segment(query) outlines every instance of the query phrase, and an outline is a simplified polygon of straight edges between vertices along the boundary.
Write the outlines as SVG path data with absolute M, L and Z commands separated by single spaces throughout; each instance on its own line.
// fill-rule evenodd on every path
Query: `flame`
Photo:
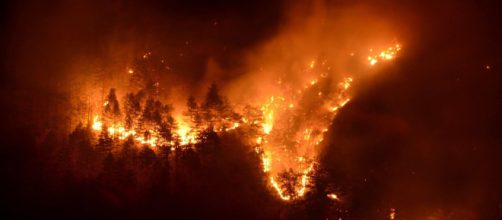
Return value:
M 309 66 L 312 70 L 314 68 L 316 63 L 315 60 L 312 60 Z
M 264 115 L 262 127 L 265 134 L 270 134 L 271 130 L 272 131 L 274 119 L 274 114 L 278 106 L 278 101 L 283 100 L 284 100 L 284 97 L 280 97 L 276 98 L 275 96 L 271 96 L 266 103 L 261 106 L 261 109 Z
M 263 166 L 263 171 L 268 175 L 270 182 L 272 188 L 282 200 L 287 201 L 303 197 L 308 190 L 308 185 L 310 182 L 310 175 L 315 171 L 314 166 L 317 155 L 316 146 L 320 145 L 324 139 L 324 135 L 328 130 L 327 128 L 338 111 L 345 106 L 351 99 L 348 92 L 355 78 L 348 76 L 339 83 L 339 91 L 334 95 L 325 95 L 322 91 L 318 91 L 317 95 L 327 103 L 327 109 L 330 114 L 327 120 L 314 123 L 302 122 L 307 125 L 301 132 L 299 136 L 285 142 L 291 141 L 296 144 L 295 150 L 289 150 L 281 141 L 277 141 L 273 131 L 277 130 L 275 125 L 286 113 L 283 109 L 288 109 L 293 112 L 298 108 L 302 106 L 296 106 L 294 98 L 289 97 L 287 104 L 283 102 L 287 99 L 282 96 L 271 96 L 262 106 L 262 110 L 264 115 L 263 130 L 265 135 L 255 142 L 260 145 L 264 142 L 268 144 L 259 147 L 265 152 L 261 154 Z M 401 49 L 401 44 L 396 44 L 382 51 L 377 55 L 368 57 L 371 66 L 381 61 L 393 60 Z M 283 186 L 288 184 L 281 184 L 282 179 L 278 178 L 280 174 L 290 170 L 299 175 L 299 183 L 288 183 L 294 185 L 294 193 L 286 193 L 286 189 Z M 301 95 L 306 94 L 314 88 L 327 75 L 324 73 L 318 78 L 311 79 L 302 89 L 296 90 L 296 94 Z M 338 200 L 337 194 L 332 193 L 327 195 L 331 200 Z M 316 61 L 311 61 L 309 68 L 313 69 Z M 294 156 L 298 150 L 306 155 Z M 297 158 L 293 161 L 289 158 Z M 268 142 L 269 138 L 272 142 Z
M 107 134 L 113 138 L 116 138 L 120 140 L 125 140 L 127 137 L 132 136 L 134 140 L 138 141 L 139 143 L 149 145 L 153 147 L 157 146 L 158 136 L 158 132 L 154 130 L 149 130 L 150 136 L 149 138 L 141 137 L 142 136 L 137 136 L 137 132 L 133 130 L 129 130 L 119 123 L 120 124 L 114 124 L 112 123 L 108 125 L 107 130 Z M 98 118 L 101 118 L 97 115 L 93 118 L 92 129 L 98 132 L 102 131 L 103 127 L 103 122 Z
M 270 180 L 270 182 L 275 190 L 276 190 L 279 196 L 282 200 L 288 201 L 292 198 L 290 196 L 286 195 L 285 196 L 281 187 L 279 185 L 275 180 L 274 177 L 271 177 Z
M 326 195 L 327 197 L 328 198 L 332 200 L 339 200 L 338 196 L 334 193 L 330 193 Z
M 391 220 L 395 219 L 395 215 L 396 209 L 395 208 L 391 208 L 390 211 L 389 215 L 389 219 Z
M 263 168 L 263 172 L 265 172 L 265 173 L 270 171 L 271 169 L 271 161 L 270 154 L 269 152 L 265 152 L 263 156 L 262 157 Z
M 301 183 L 300 187 L 297 191 L 297 195 L 300 197 L 302 197 L 306 191 L 307 185 L 309 183 L 309 179 L 308 174 L 312 172 L 313 166 L 313 164 L 309 164 L 311 165 L 306 169 L 303 172 L 301 178 Z
M 394 59 L 397 55 L 398 53 L 401 49 L 401 45 L 398 43 L 396 43 L 396 44 L 381 51 L 377 54 L 368 56 L 368 60 L 370 65 L 372 66 L 376 64 L 381 61 L 386 61 Z M 370 52 L 373 52 L 372 48 L 371 50 L 370 48 Z
M 101 131 L 102 129 L 103 124 L 102 123 L 99 119 L 99 116 L 96 115 L 93 120 L 92 128 L 97 131 Z
M 178 120 L 178 128 L 176 132 L 176 133 L 179 137 L 181 146 L 182 145 L 186 145 L 197 142 L 196 141 L 196 136 L 192 130 L 193 130 L 190 126 L 190 125 L 186 123 L 182 120 Z
M 295 156 L 294 151 L 288 150 L 287 141 L 283 143 L 274 139 L 272 143 L 260 147 L 264 149 L 262 155 L 263 171 L 268 174 L 272 188 L 274 189 L 282 200 L 288 201 L 294 199 L 303 197 L 308 190 L 308 185 L 311 181 L 309 175 L 315 172 L 314 167 L 316 154 L 315 149 L 323 140 L 324 133 L 327 132 L 327 127 L 338 110 L 350 101 L 347 92 L 350 88 L 353 81 L 353 77 L 346 77 L 340 84 L 340 90 L 333 96 L 327 98 L 328 104 L 332 103 L 327 112 L 331 115 L 330 120 L 326 120 L 316 124 L 310 124 L 305 121 L 306 127 L 301 132 L 297 139 L 293 139 L 294 143 L 298 143 L 296 149 L 302 151 L 307 155 Z M 290 109 L 295 110 L 294 99 L 284 103 L 285 97 L 277 98 L 273 96 L 261 107 L 264 113 L 264 123 L 262 124 L 265 136 L 260 138 L 257 144 L 262 143 L 264 139 L 266 141 L 275 135 L 271 132 L 274 128 L 277 118 L 274 113 L 278 113 L 280 117 L 284 116 L 279 113 L 287 114 L 284 109 Z M 290 169 L 300 177 L 298 183 L 288 183 L 294 185 L 294 193 L 290 193 L 286 195 L 286 191 L 282 186 L 288 184 L 279 184 L 280 180 L 276 177 Z M 315 79 L 309 82 L 310 86 L 305 86 L 302 93 L 306 93 L 321 80 Z M 289 158 L 295 158 L 294 162 Z M 321 91 L 317 93 L 322 95 Z
M 345 106 L 351 99 L 350 92 L 354 78 L 350 76 L 345 77 L 335 86 L 330 86 L 330 91 L 322 90 L 323 85 L 327 83 L 328 73 L 322 72 L 316 77 L 311 76 L 296 88 L 290 88 L 277 94 L 272 94 L 256 107 L 261 111 L 261 120 L 244 118 L 238 119 L 224 118 L 221 124 L 213 125 L 216 133 L 226 132 L 244 127 L 259 127 L 259 133 L 249 138 L 256 153 L 260 155 L 262 164 L 262 169 L 268 180 L 271 189 L 284 201 L 289 201 L 302 198 L 307 193 L 312 182 L 311 175 L 316 172 L 316 164 L 319 150 L 329 126 L 339 110 Z M 182 117 L 175 117 L 174 140 L 165 140 L 157 126 L 142 125 L 142 126 L 135 125 L 125 128 L 125 123 L 106 119 L 102 121 L 101 116 L 95 115 L 92 122 L 92 129 L 97 133 L 102 132 L 105 127 L 108 135 L 119 140 L 124 140 L 130 137 L 138 143 L 152 147 L 165 146 L 172 150 L 179 146 L 185 146 L 198 143 L 200 140 L 197 132 L 191 123 L 187 123 Z M 396 44 L 374 55 L 368 56 L 369 65 L 374 65 L 379 62 L 393 60 L 401 49 L 401 44 Z M 307 70 L 309 74 L 315 74 L 315 70 L 321 69 L 325 62 L 316 63 L 313 59 L 309 64 Z M 315 106 L 305 106 L 304 99 L 314 99 Z M 329 199 L 338 200 L 338 195 L 331 193 L 326 195 Z M 283 174 L 291 174 L 291 178 L 282 178 Z M 285 86 L 285 82 L 278 80 L 279 86 Z M 127 73 L 134 74 L 134 69 L 128 69 Z M 148 53 L 144 54 L 145 59 L 152 54 Z M 304 109 L 311 109 L 306 114 Z M 107 106 L 109 102 L 105 102 L 103 106 Z M 207 129 L 210 125 L 204 125 Z

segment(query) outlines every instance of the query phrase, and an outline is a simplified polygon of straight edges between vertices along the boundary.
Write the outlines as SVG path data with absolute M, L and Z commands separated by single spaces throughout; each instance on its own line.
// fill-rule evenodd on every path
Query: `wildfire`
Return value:
M 196 135 L 192 132 L 192 129 L 188 124 L 181 120 L 179 120 L 178 123 L 178 129 L 176 130 L 176 134 L 179 136 L 181 145 L 185 145 L 196 142 Z
M 274 177 L 271 177 L 270 179 L 270 183 L 271 183 L 274 189 L 275 189 L 279 196 L 282 200 L 288 201 L 292 198 L 288 195 L 284 195 L 283 191 L 281 187 L 279 185 L 275 180 Z
M 293 144 L 287 144 L 287 140 L 275 139 L 268 128 L 274 128 L 274 123 L 278 123 L 277 118 L 286 117 L 291 117 L 288 121 L 294 120 L 295 115 L 289 115 L 283 112 L 279 117 L 274 118 L 265 116 L 264 129 L 265 133 L 264 140 L 273 139 L 273 141 L 263 147 L 267 153 L 262 155 L 264 170 L 269 176 L 272 187 L 277 193 L 282 200 L 289 200 L 303 197 L 307 191 L 310 181 L 310 174 L 315 173 L 314 166 L 317 155 L 316 148 L 323 140 L 324 133 L 327 132 L 327 127 L 334 117 L 338 109 L 346 105 L 349 99 L 347 92 L 353 81 L 353 77 L 346 77 L 340 84 L 339 90 L 324 100 L 330 107 L 327 112 L 320 111 L 320 113 L 330 115 L 328 120 L 322 120 L 317 123 L 304 122 L 306 127 L 299 133 L 298 139 L 293 139 Z M 292 171 L 298 178 L 297 183 L 288 183 L 294 186 L 294 191 L 285 196 L 285 188 L 279 182 L 278 177 L 288 171 Z M 278 111 L 282 109 L 291 109 L 295 110 L 296 105 L 286 102 L 275 102 L 274 110 Z M 316 84 L 322 81 L 321 79 L 313 79 L 309 84 L 302 92 L 302 94 L 308 94 L 308 92 L 315 89 Z M 270 111 L 271 103 L 267 103 L 261 108 Z M 296 156 L 298 149 L 306 155 Z M 272 167 L 272 163 L 279 163 L 280 165 Z M 315 93 L 323 95 L 320 91 Z M 288 148 L 293 148 L 296 150 L 288 150 Z M 269 101 L 275 101 L 272 97 Z M 282 107 L 280 105 L 288 105 Z M 295 160 L 290 159 L 295 157 Z
M 319 115 L 328 115 L 325 120 L 318 120 L 318 118 L 311 118 L 313 122 L 309 121 L 303 121 L 298 124 L 305 129 L 297 132 L 296 138 L 289 140 L 277 139 L 273 131 L 291 136 L 293 131 L 282 131 L 276 128 L 276 123 L 295 121 L 296 115 L 288 113 L 296 111 L 302 106 L 298 105 L 298 100 L 293 97 L 286 98 L 281 95 L 279 100 L 274 96 L 270 97 L 265 104 L 261 108 L 264 114 L 263 130 L 265 135 L 256 141 L 260 146 L 264 139 L 267 144 L 260 147 L 267 153 L 262 153 L 263 170 L 268 176 L 271 186 L 282 200 L 287 201 L 303 197 L 308 190 L 308 185 L 310 181 L 310 175 L 315 171 L 314 166 L 317 155 L 317 146 L 321 144 L 324 139 L 324 135 L 328 130 L 327 128 L 336 115 L 336 113 L 350 101 L 349 91 L 354 80 L 351 76 L 344 78 L 339 84 L 339 89 L 325 96 L 323 91 L 317 91 L 317 86 L 327 76 L 323 73 L 318 78 L 310 79 L 302 89 L 295 91 L 299 95 L 307 94 L 314 91 L 328 107 L 327 112 L 319 111 Z M 401 44 L 396 44 L 373 56 L 369 56 L 370 65 L 373 65 L 380 61 L 394 59 L 401 48 Z M 299 180 L 284 180 L 278 177 L 290 171 L 299 176 Z M 326 196 L 333 200 L 338 200 L 337 194 L 331 193 Z M 316 61 L 311 61 L 309 68 L 313 69 Z M 287 190 L 288 185 L 293 186 L 294 190 Z
M 367 58 L 369 62 L 370 65 L 372 66 L 376 64 L 381 61 L 385 61 L 394 59 L 397 55 L 398 53 L 401 49 L 401 45 L 397 43 L 396 44 L 383 50 L 379 53 L 375 55 L 371 55 Z M 370 50 L 371 53 L 374 50 Z
M 101 131 L 102 129 L 103 124 L 102 123 L 99 119 L 99 116 L 95 116 L 93 120 L 92 128 L 96 131 Z
M 263 168 L 263 172 L 265 172 L 265 173 L 270 171 L 271 167 L 271 162 L 270 153 L 267 152 L 266 151 L 262 157 Z
M 280 105 L 280 101 L 285 101 L 284 97 L 280 96 L 276 98 L 275 96 L 271 96 L 267 102 L 261 106 L 261 109 L 263 113 L 263 122 L 262 126 L 263 128 L 263 132 L 268 135 L 272 131 L 274 119 L 274 116 L 275 112 Z
M 300 88 L 290 88 L 290 92 L 285 91 L 279 94 L 273 94 L 260 105 L 256 106 L 261 115 L 261 119 L 241 117 L 226 117 L 218 121 L 211 121 L 199 128 L 194 127 L 193 119 L 189 122 L 180 117 L 173 118 L 169 121 L 159 121 L 155 123 L 126 123 L 116 117 L 101 115 L 96 115 L 93 119 L 91 128 L 97 133 L 105 133 L 113 139 L 124 140 L 130 137 L 138 143 L 152 147 L 165 146 L 172 150 L 176 147 L 196 144 L 201 141 L 198 135 L 201 129 L 211 129 L 218 133 L 227 132 L 244 127 L 259 127 L 259 132 L 251 138 L 255 152 L 260 155 L 263 169 L 271 188 L 275 191 L 280 199 L 287 201 L 303 198 L 308 191 L 312 174 L 316 172 L 316 163 L 320 146 L 331 123 L 339 110 L 345 106 L 351 100 L 350 91 L 354 78 L 350 76 L 345 77 L 335 86 L 329 85 L 328 74 L 323 72 L 316 77 L 312 77 L 303 83 Z M 369 65 L 374 65 L 380 61 L 393 60 L 401 49 L 401 44 L 396 44 L 376 54 L 368 57 Z M 316 63 L 314 59 L 309 65 L 308 72 L 314 74 L 314 70 L 322 68 L 325 62 Z M 103 104 L 103 109 L 112 109 L 119 104 L 106 100 Z M 168 126 L 173 128 L 172 137 L 167 137 L 161 128 Z M 163 109 L 161 105 L 153 102 L 148 105 L 155 109 Z M 338 196 L 333 193 L 325 195 L 332 200 L 338 200 Z M 132 69 L 127 69 L 130 75 L 136 72 Z M 283 82 L 279 79 L 278 86 L 284 86 Z M 150 53 L 146 53 L 143 59 L 147 59 Z M 196 102 L 192 108 L 198 108 Z
M 110 137 L 119 139 L 120 140 L 124 140 L 130 136 L 132 136 L 134 140 L 135 140 L 141 143 L 141 144 L 145 144 L 149 145 L 153 147 L 157 145 L 157 141 L 158 137 L 156 135 L 156 131 L 152 130 L 148 130 L 152 134 L 149 139 L 145 139 L 144 137 L 138 136 L 137 137 L 137 132 L 133 130 L 129 130 L 120 124 L 109 124 L 107 128 L 107 133 Z M 97 132 L 101 132 L 103 128 L 103 123 L 98 115 L 96 115 L 93 120 L 92 129 L 96 131 Z
M 308 168 L 303 171 L 301 178 L 301 183 L 299 188 L 296 193 L 300 197 L 302 197 L 306 191 L 307 185 L 309 181 L 309 179 L 308 174 L 312 172 L 313 166 L 313 162 Z

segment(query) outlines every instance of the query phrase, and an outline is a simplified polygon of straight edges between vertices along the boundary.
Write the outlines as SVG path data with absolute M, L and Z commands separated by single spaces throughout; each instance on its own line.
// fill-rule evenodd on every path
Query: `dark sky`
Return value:
M 26 83 L 32 80 L 35 85 L 63 78 L 72 64 L 87 59 L 121 59 L 127 55 L 115 55 L 119 53 L 140 54 L 146 51 L 153 51 L 163 55 L 174 67 L 194 81 L 204 73 L 207 60 L 211 58 L 230 71 L 239 67 L 243 53 L 277 34 L 286 22 L 286 13 L 294 3 L 277 1 L 249 1 L 243 2 L 219 0 L 213 1 L 111 1 L 104 4 L 100 1 L 55 1 L 15 1 L 4 3 L 2 19 L 5 65 L 7 74 L 3 74 L 4 82 L 13 81 Z M 459 56 L 477 55 L 492 56 L 497 50 L 499 8 L 495 3 L 488 1 L 447 1 L 427 3 L 408 1 L 327 1 L 326 5 L 334 9 L 356 5 L 365 5 L 384 17 L 395 22 L 406 37 L 411 39 L 410 46 L 415 47 L 409 52 L 434 54 L 430 50 L 462 50 L 451 52 Z M 328 16 L 336 17 L 336 13 Z
M 195 77 L 202 75 L 208 58 L 213 57 L 224 62 L 229 66 L 233 65 L 242 51 L 269 36 L 276 30 L 281 14 L 281 5 L 276 1 L 251 1 L 247 3 L 240 3 L 233 1 L 198 2 L 194 1 L 111 1 L 104 4 L 100 1 L 30 1 L 21 3 L 16 1 L 7 4 L 4 16 L 4 37 L 5 48 L 4 53 L 10 60 L 8 67 L 17 74 L 8 74 L 8 78 L 17 81 L 21 78 L 23 82 L 32 79 L 37 83 L 39 78 L 53 78 L 57 80 L 61 74 L 67 74 L 63 70 L 77 60 L 92 57 L 113 59 L 117 49 L 132 53 L 143 54 L 146 50 L 164 55 L 177 69 L 182 69 L 184 73 Z M 37 66 L 38 71 L 32 71 L 32 66 Z M 57 77 L 48 77 L 47 71 Z
M 502 94 L 501 27 L 502 9 L 497 1 L 398 1 L 328 1 L 328 7 L 345 7 L 354 4 L 363 4 L 397 22 L 409 42 L 402 56 L 371 80 L 360 82 L 358 91 L 353 100 L 337 117 L 332 134 L 333 144 L 324 153 L 323 163 L 336 174 L 342 176 L 346 184 L 352 186 L 350 193 L 354 210 L 371 208 L 376 203 L 386 201 L 406 207 L 424 207 L 431 204 L 440 204 L 450 208 L 495 209 L 502 203 Z M 204 75 L 208 59 L 215 59 L 229 74 L 240 74 L 243 54 L 277 35 L 285 23 L 290 1 L 116 1 L 28 1 L 1 2 L 1 79 L 2 116 L 6 117 L 1 130 L 12 139 L 19 130 L 25 132 L 43 127 L 46 113 L 53 111 L 60 99 L 54 97 L 64 96 L 65 81 L 74 64 L 100 59 L 119 62 L 147 51 L 153 51 L 166 57 L 188 82 L 197 82 Z M 20 151 L 11 149 L 8 142 L 1 151 L 7 157 Z

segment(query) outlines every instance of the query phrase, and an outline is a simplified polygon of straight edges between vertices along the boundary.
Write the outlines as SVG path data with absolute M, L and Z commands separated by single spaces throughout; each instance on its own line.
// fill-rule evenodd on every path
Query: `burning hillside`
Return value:
M 0 151 L 2 180 L 2 217 L 16 219 L 52 218 L 61 219 L 424 219 L 502 219 L 501 113 L 500 34 L 500 7 L 488 1 L 450 0 L 425 3 L 421 1 L 265 0 L 243 1 L 217 0 L 196 2 L 179 0 L 109 1 L 88 0 L 12 1 L 2 1 L 0 78 L 2 127 Z
M 325 134 L 338 111 L 350 101 L 350 90 L 354 77 L 349 75 L 340 80 L 327 64 L 326 60 L 313 60 L 300 70 L 307 75 L 314 76 L 297 88 L 284 82 L 282 78 L 276 79 L 278 94 L 272 94 L 261 104 L 234 105 L 220 95 L 216 84 L 211 85 L 203 102 L 198 103 L 192 95 L 187 99 L 186 108 L 182 116 L 172 117 L 173 107 L 158 100 L 160 86 L 143 68 L 129 68 L 126 75 L 130 78 L 130 83 L 138 86 L 138 91 L 126 93 L 125 97 L 119 98 L 114 88 L 110 88 L 101 108 L 96 109 L 95 115 L 85 123 L 91 126 L 97 138 L 97 147 L 106 153 L 113 153 L 118 145 L 126 140 L 133 140 L 140 146 L 145 145 L 158 152 L 160 148 L 172 151 L 187 149 L 204 142 L 211 133 L 218 134 L 239 130 L 245 134 L 248 143 L 261 158 L 263 173 L 268 176 L 270 186 L 281 199 L 286 201 L 302 198 L 309 189 L 321 149 Z M 375 55 L 368 56 L 369 65 L 373 66 L 379 61 L 393 60 L 401 49 L 401 45 L 397 43 Z M 144 66 L 152 53 L 147 53 L 139 59 L 138 66 Z M 371 54 L 374 49 L 368 49 Z M 121 104 L 118 100 L 125 100 Z

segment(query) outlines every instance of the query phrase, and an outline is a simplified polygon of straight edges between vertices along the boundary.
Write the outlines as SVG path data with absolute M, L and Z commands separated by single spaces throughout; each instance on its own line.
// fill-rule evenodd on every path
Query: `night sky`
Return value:
M 347 211 L 351 215 L 343 215 L 343 219 L 388 219 L 389 207 L 396 208 L 396 219 L 502 219 L 502 43 L 502 7 L 495 1 L 362 1 L 337 1 L 324 1 L 325 18 L 339 21 L 342 30 L 321 29 L 319 36 L 327 32 L 343 45 L 353 39 L 367 40 L 369 32 L 342 28 L 364 23 L 365 19 L 379 18 L 392 33 L 368 26 L 369 31 L 383 37 L 390 35 L 402 42 L 405 48 L 398 58 L 379 69 L 378 73 L 357 82 L 352 101 L 340 111 L 330 127 L 325 147 L 321 153 L 320 163 L 343 198 L 343 203 L 331 205 Z M 304 15 L 317 12 L 308 10 L 310 4 L 299 1 L 175 1 L 59 1 L 55 0 L 43 1 L 2 1 L 0 15 L 1 43 L 0 81 L 2 114 L 0 160 L 2 180 L 1 215 L 10 218 L 55 216 L 73 218 L 80 212 L 92 213 L 81 218 L 118 218 L 122 209 L 114 207 L 111 212 L 99 197 L 53 195 L 55 185 L 43 175 L 50 161 L 44 161 L 42 140 L 54 132 L 58 141 L 64 142 L 69 132 L 67 115 L 73 79 L 81 77 L 96 69 L 116 78 L 112 72 L 147 51 L 163 56 L 170 68 L 164 79 L 183 85 L 182 90 L 197 94 L 211 81 L 219 82 L 229 97 L 234 95 L 225 86 L 249 74 L 256 59 L 250 61 L 249 54 L 259 55 L 264 44 L 300 32 L 288 32 L 292 28 L 299 28 Z M 216 198 L 200 198 L 200 202 L 189 203 L 183 208 L 208 215 L 164 214 L 159 204 L 154 214 L 145 215 L 154 219 L 230 217 L 273 219 L 315 219 L 332 209 L 315 200 L 292 205 L 309 204 L 314 207 L 304 214 L 278 201 L 269 207 L 270 199 L 243 202 L 229 209 L 245 208 L 243 212 L 228 209 L 229 215 L 219 215 L 231 201 L 222 202 L 222 207 L 211 203 L 221 202 Z M 146 205 L 132 212 L 131 218 L 143 216 L 149 209 Z M 71 191 L 84 193 L 93 190 L 75 184 Z M 361 13 L 364 8 L 361 20 L 346 15 Z M 212 71 L 215 62 L 219 71 Z

